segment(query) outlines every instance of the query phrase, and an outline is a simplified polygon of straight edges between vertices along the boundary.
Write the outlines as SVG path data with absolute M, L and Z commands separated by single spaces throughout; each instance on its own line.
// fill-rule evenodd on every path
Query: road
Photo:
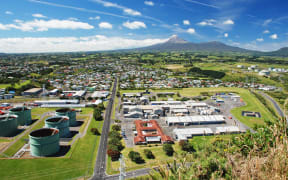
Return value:
M 142 168 L 144 169 L 140 169 L 132 171 L 126 172 L 125 180 L 126 179 L 132 178 L 134 177 L 143 176 L 149 174 L 149 172 L 152 170 L 149 168 Z M 107 176 L 103 179 L 108 180 L 118 180 L 119 178 L 119 174 L 114 175 Z
M 285 116 L 284 113 L 281 108 L 275 100 L 265 93 L 262 92 L 258 92 L 262 95 L 272 103 L 275 108 L 277 112 L 280 117 L 284 117 Z
M 94 169 L 94 173 L 92 178 L 90 179 L 95 180 L 103 180 L 106 176 L 106 158 L 107 144 L 109 131 L 110 127 L 111 119 L 111 114 L 113 110 L 113 106 L 116 93 L 117 83 L 117 78 L 116 76 L 112 91 L 111 96 L 109 100 L 108 105 L 106 108 L 105 116 L 104 121 L 100 143 L 97 156 L 96 163 Z

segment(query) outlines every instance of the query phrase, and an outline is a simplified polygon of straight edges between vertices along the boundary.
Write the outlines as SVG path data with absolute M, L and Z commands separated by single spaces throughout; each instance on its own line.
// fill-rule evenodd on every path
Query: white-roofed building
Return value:
M 216 134 L 227 134 L 240 133 L 240 131 L 239 127 L 235 126 L 224 126 L 222 127 L 216 127 L 215 135 Z
M 184 116 L 180 117 L 178 116 L 172 117 L 166 117 L 166 123 L 168 126 L 179 125 L 187 126 L 190 125 L 209 124 L 216 124 L 225 123 L 225 117 L 221 115 L 211 115 L 207 116 Z
M 179 141 L 182 140 L 186 140 L 193 137 L 194 136 L 211 135 L 213 135 L 213 132 L 211 128 L 194 128 L 182 129 L 176 128 L 178 129 L 174 129 L 173 132 L 175 136 L 175 139 Z

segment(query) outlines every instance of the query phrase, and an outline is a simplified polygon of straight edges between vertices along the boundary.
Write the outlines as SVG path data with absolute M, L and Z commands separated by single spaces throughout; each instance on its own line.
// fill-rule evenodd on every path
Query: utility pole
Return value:
M 121 153 L 119 160 L 120 162 L 120 168 L 119 169 L 120 173 L 119 176 L 119 180 L 125 180 L 126 173 L 125 172 L 125 162 L 123 157 Z

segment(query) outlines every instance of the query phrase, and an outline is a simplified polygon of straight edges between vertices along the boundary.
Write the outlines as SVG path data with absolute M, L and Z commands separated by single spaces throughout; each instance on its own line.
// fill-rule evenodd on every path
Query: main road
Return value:
M 280 117 L 285 117 L 285 115 L 281 108 L 275 100 L 271 97 L 265 93 L 261 92 L 258 92 L 262 95 L 272 103 L 275 108 L 277 112 Z
M 111 96 L 109 100 L 108 105 L 106 108 L 105 116 L 102 131 L 99 148 L 98 151 L 96 162 L 94 169 L 94 173 L 92 178 L 90 179 L 95 180 L 101 180 L 105 178 L 106 176 L 106 172 L 105 174 L 106 168 L 106 158 L 107 144 L 109 131 L 110 127 L 111 119 L 111 114 L 113 110 L 113 106 L 116 93 L 117 86 L 117 82 L 118 80 L 116 76 L 112 91 Z

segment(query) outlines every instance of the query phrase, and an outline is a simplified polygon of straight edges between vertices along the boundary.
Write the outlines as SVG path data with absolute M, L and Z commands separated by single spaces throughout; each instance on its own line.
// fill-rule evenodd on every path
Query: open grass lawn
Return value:
M 125 148 L 122 152 L 123 156 L 125 160 L 125 171 L 130 171 L 143 168 L 147 168 L 162 165 L 168 163 L 166 162 L 171 162 L 174 160 L 174 156 L 167 156 L 163 150 L 161 144 L 158 144 L 158 146 L 151 144 L 149 148 L 147 145 L 139 145 L 135 146 L 132 148 Z M 219 136 L 201 136 L 195 137 L 189 140 L 194 146 L 197 151 L 197 145 L 202 144 L 208 144 L 214 141 L 216 137 L 220 137 L 224 139 L 230 139 L 232 135 L 221 135 Z M 118 171 L 120 165 L 119 161 L 112 162 L 110 158 L 108 158 L 107 167 L 107 171 L 105 171 L 109 174 L 115 174 L 119 173 L 119 169 Z M 130 160 L 131 159 L 127 156 L 131 150 L 136 151 L 140 153 L 142 158 L 146 161 L 142 164 L 137 164 Z M 154 155 L 156 159 L 147 159 L 144 154 L 144 149 L 150 149 Z M 178 154 L 180 155 L 183 152 L 177 141 L 173 146 L 174 151 L 176 152 L 175 155 Z
M 10 84 L 0 84 L 0 88 L 3 89 L 1 88 L 6 88 L 10 86 Z
M 46 158 L 24 159 L 0 159 L 0 175 L 1 179 L 58 179 L 70 179 L 78 177 L 88 176 L 92 175 L 93 171 L 94 162 L 95 162 L 100 139 L 100 136 L 96 136 L 91 134 L 89 130 L 93 127 L 97 127 L 101 133 L 103 121 L 98 121 L 92 120 L 87 133 L 83 138 L 77 140 L 73 145 L 68 153 L 64 157 L 58 158 L 54 157 Z M 93 108 L 85 108 L 82 113 L 88 114 L 93 112 Z

